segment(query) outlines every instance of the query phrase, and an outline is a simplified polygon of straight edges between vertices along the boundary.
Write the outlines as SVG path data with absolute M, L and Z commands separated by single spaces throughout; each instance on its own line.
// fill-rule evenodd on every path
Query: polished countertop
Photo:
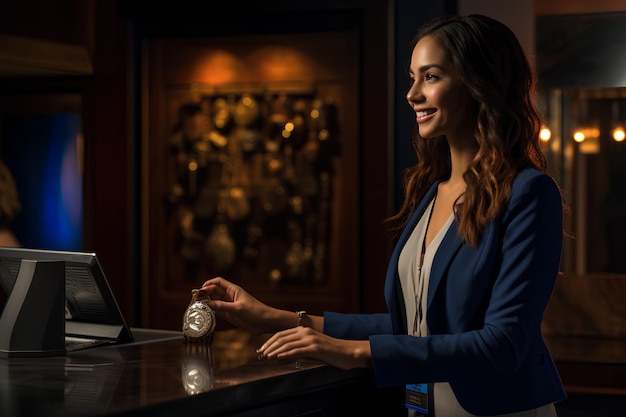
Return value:
M 317 401 L 326 401 L 328 391 L 336 398 L 334 405 L 353 407 L 356 401 L 362 404 L 361 409 L 368 409 L 376 405 L 365 404 L 373 380 L 371 371 L 364 369 L 345 371 L 314 361 L 259 361 L 255 351 L 270 335 L 256 336 L 244 331 L 234 329 L 217 331 L 213 343 L 185 343 L 180 332 L 134 328 L 135 343 L 93 348 L 48 358 L 0 358 L 0 417 L 24 417 L 171 416 L 251 416 L 259 414 L 275 416 L 273 405 L 289 402 L 295 409 L 308 399 L 317 408 Z M 576 340 L 550 337 L 547 341 L 569 392 L 596 392 L 624 394 L 624 341 Z M 337 391 L 337 387 L 357 387 L 356 399 L 348 400 L 346 391 Z M 289 410 L 284 415 L 297 415 L 303 412 Z M 371 398 L 374 403 L 380 403 L 381 397 Z
M 368 374 L 366 370 L 343 371 L 314 361 L 259 361 L 255 351 L 268 336 L 255 336 L 240 330 L 223 330 L 216 332 L 213 343 L 186 343 L 179 332 L 139 329 L 132 329 L 136 341 L 130 344 L 93 348 L 69 353 L 65 356 L 42 358 L 0 358 L 0 413 L 3 417 L 22 416 L 178 415 L 187 417 L 195 415 L 223 415 L 302 395 L 329 384 L 339 384 L 362 379 Z

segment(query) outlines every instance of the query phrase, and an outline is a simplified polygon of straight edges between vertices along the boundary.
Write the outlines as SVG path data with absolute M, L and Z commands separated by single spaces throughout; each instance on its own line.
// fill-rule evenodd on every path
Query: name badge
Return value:
M 406 389 L 405 404 L 406 408 L 415 410 L 423 414 L 428 415 L 429 411 L 428 396 L 428 384 L 407 384 Z

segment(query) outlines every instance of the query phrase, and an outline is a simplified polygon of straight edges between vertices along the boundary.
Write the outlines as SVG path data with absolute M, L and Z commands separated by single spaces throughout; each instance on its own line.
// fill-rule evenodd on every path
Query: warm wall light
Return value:
M 540 140 L 544 142 L 546 142 L 550 140 L 551 136 L 551 130 L 547 127 L 545 126 L 541 128 L 539 135 Z
M 582 130 L 578 130 L 573 133 L 573 138 L 576 142 L 580 143 L 584 141 L 586 137 L 583 131 Z
M 595 127 L 584 127 L 576 130 L 573 135 L 575 141 L 579 143 L 579 151 L 584 154 L 595 154 L 600 152 L 600 132 L 599 128 Z
M 579 128 L 573 133 L 573 137 L 575 141 L 580 143 L 588 139 L 594 139 L 599 138 L 600 134 L 599 128 L 595 127 L 593 128 Z
M 623 142 L 626 136 L 625 132 L 624 127 L 623 125 L 618 125 L 613 129 L 612 134 L 613 139 L 617 142 Z

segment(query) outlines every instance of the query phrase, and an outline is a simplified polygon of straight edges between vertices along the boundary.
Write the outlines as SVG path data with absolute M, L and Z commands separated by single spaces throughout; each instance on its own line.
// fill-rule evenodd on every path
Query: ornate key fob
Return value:
M 212 340 L 216 324 L 216 320 L 215 313 L 208 304 L 209 297 L 205 290 L 192 289 L 192 299 L 184 314 L 182 330 L 186 341 L 206 341 L 210 342 Z

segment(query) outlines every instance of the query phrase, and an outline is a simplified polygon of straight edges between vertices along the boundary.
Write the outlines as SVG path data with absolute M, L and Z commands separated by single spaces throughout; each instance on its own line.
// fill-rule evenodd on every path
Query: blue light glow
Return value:
M 14 175 L 23 208 L 13 225 L 13 230 L 24 247 L 64 250 L 82 250 L 82 174 L 79 148 L 82 137 L 82 129 L 80 115 L 76 113 L 49 114 L 21 115 L 3 119 L 2 127 L 3 131 L 2 157 Z

